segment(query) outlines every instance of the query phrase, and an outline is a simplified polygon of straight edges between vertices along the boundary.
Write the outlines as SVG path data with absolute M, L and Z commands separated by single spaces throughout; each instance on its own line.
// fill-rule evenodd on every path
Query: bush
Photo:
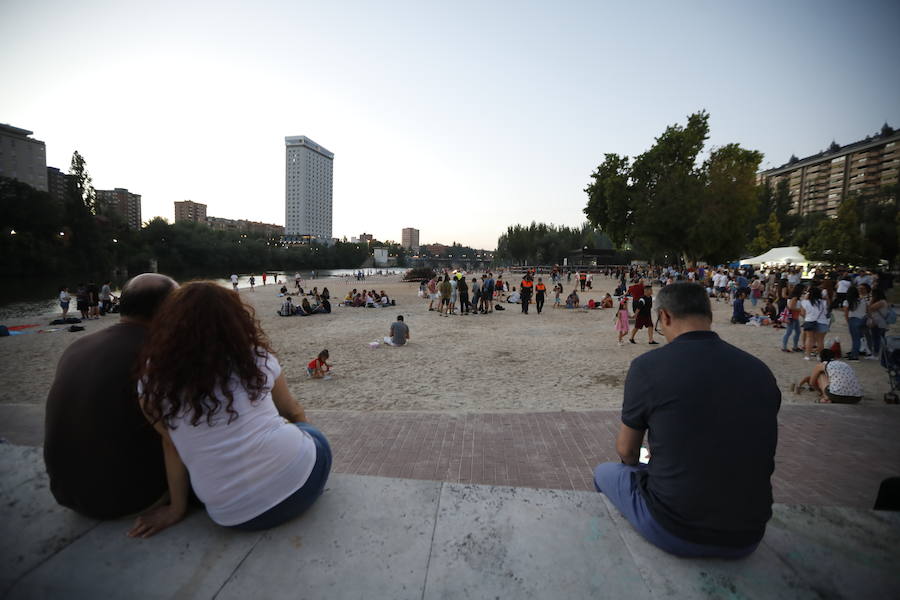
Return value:
M 435 276 L 435 271 L 429 267 L 417 267 L 406 272 L 403 279 L 405 281 L 427 281 Z

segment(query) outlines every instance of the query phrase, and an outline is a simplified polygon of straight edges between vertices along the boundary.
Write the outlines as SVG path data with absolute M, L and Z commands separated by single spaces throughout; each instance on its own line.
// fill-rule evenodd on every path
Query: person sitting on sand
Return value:
M 665 286 L 656 297 L 657 323 L 669 343 L 655 351 L 643 353 L 632 361 L 625 380 L 623 405 L 616 449 L 621 461 L 599 464 L 594 471 L 595 488 L 606 496 L 646 540 L 667 552 L 684 557 L 743 558 L 757 549 L 772 513 L 772 486 L 781 394 L 772 371 L 760 359 L 723 341 L 711 328 L 713 315 L 709 299 L 703 285 L 684 282 Z M 648 465 L 639 462 L 645 435 L 651 445 Z M 741 375 L 741 385 L 734 386 L 735 374 Z M 703 364 L 702 374 L 696 371 Z
M 305 316 L 313 314 L 314 310 L 310 304 L 308 298 L 303 297 L 299 306 L 295 308 L 295 313 L 302 316 Z
M 576 290 L 571 291 L 573 292 L 567 297 L 565 307 L 568 309 L 578 308 L 580 304 L 580 300 Z
M 856 374 L 848 363 L 835 359 L 834 352 L 826 348 L 819 353 L 819 362 L 813 369 L 809 376 L 805 377 L 797 384 L 790 387 L 797 394 L 802 393 L 804 384 L 820 395 L 816 402 L 825 403 L 856 404 L 862 399 L 862 389 Z
M 398 315 L 396 321 L 391 324 L 389 331 L 389 336 L 384 337 L 384 344 L 391 346 L 403 346 L 410 338 L 409 330 L 408 326 L 404 323 L 404 319 L 402 315 Z
M 746 324 L 750 319 L 750 315 L 744 311 L 744 304 L 745 294 L 741 291 L 736 291 L 733 303 L 733 314 L 731 318 L 731 324 Z
M 366 296 L 365 303 L 367 308 L 374 307 L 378 307 L 379 304 L 375 297 L 376 293 L 372 289 Z
M 380 302 L 383 307 L 389 306 L 393 304 L 391 300 L 386 293 L 382 290 L 380 293 Z
M 331 366 L 327 362 L 330 354 L 326 348 L 319 353 L 317 357 L 308 363 L 307 368 L 307 374 L 313 378 L 320 378 L 331 377 L 327 373 L 331 370 Z
M 143 416 L 137 397 L 137 381 L 134 375 L 139 353 L 146 342 L 150 323 L 167 297 L 178 285 L 168 277 L 157 274 L 141 274 L 126 282 L 120 297 L 120 323 L 79 338 L 67 347 L 61 357 L 47 398 L 44 437 L 44 459 L 52 494 L 59 504 L 88 517 L 99 519 L 118 518 L 147 508 L 162 497 L 167 488 L 165 468 L 160 438 Z
M 612 296 L 608 292 L 600 302 L 600 309 L 608 309 L 613 308 L 614 304 Z
M 517 291 L 514 285 L 510 294 L 506 299 L 506 303 L 520 303 L 522 300 L 520 292 Z
M 188 492 L 192 487 L 213 522 L 232 529 L 255 531 L 272 528 L 303 513 L 321 494 L 331 469 L 331 449 L 325 436 L 307 422 L 304 410 L 292 397 L 287 380 L 266 336 L 258 327 L 251 309 L 236 295 L 211 282 L 193 282 L 171 293 L 154 321 L 147 345 L 141 356 L 138 393 L 147 418 L 162 438 L 170 496 L 169 502 L 138 516 L 128 536 L 146 538 L 178 522 L 186 513 Z
M 356 294 L 356 289 L 354 289 L 346 295 L 342 303 L 346 306 L 351 306 L 353 302 L 354 298 Z
M 295 312 L 295 309 L 290 296 L 286 296 L 281 308 L 278 312 L 279 316 L 293 316 Z

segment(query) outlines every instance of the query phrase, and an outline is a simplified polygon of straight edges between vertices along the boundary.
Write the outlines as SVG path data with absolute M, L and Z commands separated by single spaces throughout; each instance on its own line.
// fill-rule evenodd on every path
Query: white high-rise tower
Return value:
M 315 241 L 325 244 L 330 244 L 332 240 L 332 175 L 334 154 L 305 136 L 285 136 L 286 152 L 286 170 L 285 239 L 289 242 L 306 242 Z

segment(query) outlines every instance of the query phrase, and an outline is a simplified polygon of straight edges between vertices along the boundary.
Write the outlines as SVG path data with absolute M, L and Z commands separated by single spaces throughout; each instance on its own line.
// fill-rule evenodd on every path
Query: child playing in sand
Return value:
M 331 379 L 331 375 L 327 373 L 331 370 L 331 366 L 326 362 L 329 357 L 329 353 L 327 349 L 321 351 L 317 357 L 308 363 L 307 370 L 308 375 L 313 378 Z
M 624 346 L 624 337 L 629 331 L 629 317 L 627 297 L 622 296 L 619 302 L 615 320 L 615 328 L 618 333 L 618 346 Z

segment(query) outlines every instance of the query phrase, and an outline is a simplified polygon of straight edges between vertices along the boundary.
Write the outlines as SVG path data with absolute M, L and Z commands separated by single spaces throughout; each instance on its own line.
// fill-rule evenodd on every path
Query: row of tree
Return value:
M 112 208 L 98 204 L 83 157 L 77 152 L 73 156 L 66 189 L 59 199 L 14 179 L 0 177 L 0 272 L 9 275 L 74 273 L 101 278 L 126 269 L 131 274 L 146 271 L 154 260 L 161 272 L 180 274 L 207 274 L 269 270 L 353 268 L 363 265 L 370 258 L 372 246 L 385 245 L 403 267 L 404 251 L 399 246 L 378 243 L 360 244 L 338 242 L 334 245 L 282 246 L 278 241 L 243 232 L 214 230 L 201 223 L 169 223 L 161 218 L 154 218 L 138 231 L 131 230 Z
M 613 249 L 613 244 L 607 235 L 587 223 L 577 228 L 532 222 L 529 226 L 517 225 L 509 226 L 498 240 L 495 258 L 496 262 L 536 265 L 546 265 L 563 264 L 564 259 L 585 248 L 592 249 Z
M 834 220 L 819 212 L 802 216 L 791 214 L 791 196 L 786 180 L 773 189 L 767 184 L 757 185 L 756 176 L 763 154 L 733 143 L 711 149 L 705 159 L 700 161 L 709 133 L 709 113 L 701 111 L 689 116 L 686 125 L 670 125 L 647 151 L 633 159 L 610 152 L 592 174 L 587 189 L 588 201 L 584 211 L 590 224 L 609 235 L 616 247 L 633 249 L 638 256 L 658 262 L 697 261 L 719 264 L 784 245 L 799 245 L 808 258 L 836 264 L 876 265 L 880 259 L 897 262 L 900 233 L 896 185 L 865 195 L 853 195 L 844 199 Z

